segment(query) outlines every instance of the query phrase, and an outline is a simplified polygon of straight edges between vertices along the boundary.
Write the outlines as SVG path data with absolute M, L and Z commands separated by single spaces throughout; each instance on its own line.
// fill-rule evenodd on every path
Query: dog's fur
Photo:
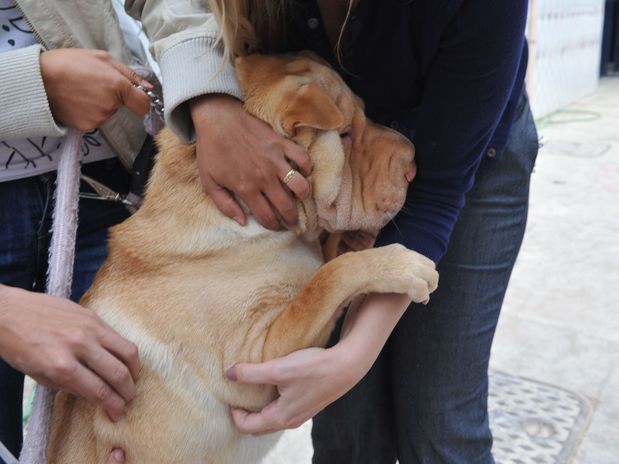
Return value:
M 366 121 L 361 104 L 333 71 L 311 57 L 275 57 L 254 56 L 236 61 L 247 110 L 306 148 L 313 162 L 310 199 L 298 203 L 300 220 L 295 230 L 271 232 L 252 219 L 243 227 L 222 215 L 201 189 L 193 146 L 180 143 L 170 131 L 163 131 L 158 140 L 160 151 L 141 210 L 110 232 L 109 256 L 81 303 L 98 314 L 121 334 L 138 344 L 142 368 L 136 387 L 138 392 L 121 421 L 112 424 L 104 412 L 65 392 L 56 396 L 49 464 L 104 463 L 113 446 L 125 449 L 127 464 L 178 463 L 245 464 L 259 462 L 280 434 L 259 437 L 243 436 L 233 426 L 229 412 L 230 404 L 257 412 L 276 397 L 275 387 L 240 385 L 225 379 L 225 370 L 240 361 L 260 362 L 325 343 L 341 307 L 355 295 L 370 292 L 404 292 L 417 302 L 425 302 L 436 287 L 438 277 L 432 261 L 399 245 L 343 254 L 325 264 L 318 237 L 321 231 L 378 230 L 402 207 L 408 183 L 404 177 L 413 159 L 412 145 L 398 133 Z M 355 141 L 345 134 L 352 127 Z

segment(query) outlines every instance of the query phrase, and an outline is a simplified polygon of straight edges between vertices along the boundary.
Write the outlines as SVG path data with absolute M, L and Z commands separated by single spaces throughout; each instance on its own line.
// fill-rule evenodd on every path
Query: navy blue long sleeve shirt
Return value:
M 365 101 L 367 117 L 396 129 L 411 139 L 416 149 L 417 176 L 409 188 L 405 206 L 393 222 L 381 230 L 377 245 L 399 242 L 438 262 L 446 251 L 450 236 L 465 201 L 465 194 L 473 185 L 476 170 L 484 154 L 499 156 L 506 142 L 516 104 L 522 91 L 527 62 L 527 49 L 524 35 L 528 0 L 361 0 L 351 15 L 341 54 L 342 67 L 338 65 L 320 20 L 320 13 L 316 0 L 297 0 L 294 20 L 296 35 L 293 49 L 311 49 L 333 64 L 354 91 Z

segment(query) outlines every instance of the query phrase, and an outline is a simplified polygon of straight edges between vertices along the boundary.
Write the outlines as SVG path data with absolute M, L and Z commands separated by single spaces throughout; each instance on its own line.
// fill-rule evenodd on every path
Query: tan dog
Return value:
M 68 394 L 58 393 L 55 405 L 52 441 L 48 452 L 50 464 L 103 463 L 113 446 L 125 449 L 128 464 L 180 463 L 185 464 L 243 464 L 259 462 L 278 439 L 279 434 L 257 437 L 240 435 L 230 420 L 229 405 L 257 412 L 277 396 L 273 386 L 240 385 L 226 380 L 224 371 L 239 361 L 259 362 L 282 356 L 301 348 L 324 345 L 341 307 L 355 295 L 371 292 L 407 293 L 415 302 L 426 302 L 437 284 L 438 275 L 431 260 L 397 245 L 344 254 L 325 264 L 318 239 L 320 231 L 378 230 L 402 207 L 408 183 L 404 174 L 410 169 L 414 151 L 408 140 L 393 131 L 366 122 L 359 102 L 332 70 L 310 58 L 253 57 L 237 60 L 237 69 L 249 111 L 307 148 L 312 161 L 311 198 L 299 204 L 300 221 L 297 231 L 268 231 L 252 219 L 244 228 L 223 215 L 203 193 L 198 175 L 194 146 L 183 145 L 167 130 L 158 139 L 160 151 L 141 210 L 111 231 L 108 258 L 82 302 L 139 347 L 142 369 L 136 384 L 137 393 L 122 420 L 113 424 L 103 412 Z M 354 143 L 342 132 L 352 127 L 358 136 Z

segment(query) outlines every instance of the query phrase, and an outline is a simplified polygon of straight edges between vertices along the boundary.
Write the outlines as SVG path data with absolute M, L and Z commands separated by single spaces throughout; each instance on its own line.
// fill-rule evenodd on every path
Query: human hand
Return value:
M 296 351 L 284 357 L 257 364 L 239 363 L 227 371 L 226 375 L 230 380 L 251 384 L 269 384 L 277 386 L 279 397 L 255 414 L 238 408 L 231 408 L 232 420 L 241 433 L 259 435 L 299 426 L 351 389 L 371 368 L 391 332 L 411 301 L 406 294 L 372 294 L 357 297 L 349 307 L 341 330 L 339 343 L 329 349 L 311 348 Z
M 103 408 L 114 422 L 121 417 L 127 403 L 135 396 L 135 380 L 140 370 L 137 347 L 119 335 L 94 313 L 68 300 L 0 285 L 0 356 L 11 365 L 47 387 L 64 390 L 84 398 L 92 404 Z
M 227 372 L 228 378 L 243 383 L 276 385 L 280 396 L 256 414 L 239 408 L 232 408 L 231 413 L 233 421 L 240 432 L 246 434 L 259 435 L 271 433 L 281 430 L 298 427 L 345 393 L 357 383 L 366 372 L 356 367 L 355 360 L 336 349 L 310 348 L 294 352 L 287 356 L 258 364 L 237 364 Z
M 61 124 L 84 131 L 96 129 L 121 107 L 125 106 L 134 113 L 143 117 L 149 110 L 149 98 L 142 90 L 135 88 L 133 84 L 139 84 L 149 88 L 153 87 L 125 65 L 112 58 L 106 51 L 71 48 L 44 51 L 40 57 L 40 67 L 45 89 L 53 116 Z
M 196 144 L 198 168 L 203 187 L 221 212 L 243 225 L 247 222 L 242 208 L 229 192 L 235 193 L 263 227 L 275 230 L 281 227 L 279 218 L 292 227 L 298 220 L 298 211 L 293 195 L 303 201 L 309 195 L 309 185 L 305 177 L 311 173 L 311 162 L 305 150 L 293 142 L 280 136 L 269 126 L 245 111 L 241 102 L 231 96 L 216 94 L 196 98 L 190 104 L 191 115 L 196 129 Z M 299 170 L 285 186 L 282 180 L 291 169 Z

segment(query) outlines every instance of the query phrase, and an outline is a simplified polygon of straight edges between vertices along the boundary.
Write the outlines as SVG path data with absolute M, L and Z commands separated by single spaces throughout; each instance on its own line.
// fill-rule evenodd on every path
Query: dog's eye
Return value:
M 345 131 L 347 132 L 340 133 L 340 136 L 341 138 L 350 137 L 351 135 L 350 131 Z

